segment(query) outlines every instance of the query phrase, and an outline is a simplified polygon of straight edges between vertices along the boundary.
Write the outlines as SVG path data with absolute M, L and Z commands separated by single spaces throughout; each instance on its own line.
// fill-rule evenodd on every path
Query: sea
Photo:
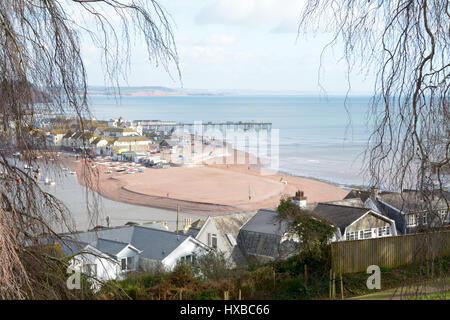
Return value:
M 341 186 L 367 185 L 368 178 L 363 171 L 364 155 L 372 126 L 369 121 L 368 115 L 370 96 L 349 96 L 259 95 L 217 96 L 124 96 L 117 98 L 106 96 L 90 96 L 90 106 L 94 117 L 102 121 L 120 117 L 131 120 L 153 120 L 187 122 L 201 121 L 202 123 L 209 122 L 245 121 L 272 122 L 272 129 L 278 129 L 279 161 L 278 170 L 292 175 L 319 179 Z

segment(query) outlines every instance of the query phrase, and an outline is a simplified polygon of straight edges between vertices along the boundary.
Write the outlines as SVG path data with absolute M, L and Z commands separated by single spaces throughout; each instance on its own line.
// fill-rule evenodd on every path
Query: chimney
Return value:
M 185 218 L 184 230 L 188 230 L 191 226 L 191 218 Z
M 300 190 L 298 190 L 292 200 L 296 204 L 301 208 L 306 208 L 307 202 L 307 198 L 308 197 L 304 196 L 304 192 Z
M 371 189 L 371 193 L 376 197 L 378 197 L 379 190 L 378 189 L 376 186 L 373 186 Z

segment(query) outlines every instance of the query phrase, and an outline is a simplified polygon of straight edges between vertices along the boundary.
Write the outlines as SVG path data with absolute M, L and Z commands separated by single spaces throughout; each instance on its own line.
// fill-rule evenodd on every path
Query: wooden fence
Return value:
M 443 231 L 433 233 L 408 235 L 370 239 L 337 242 L 331 243 L 332 265 L 333 272 L 339 273 L 344 273 L 365 272 L 370 265 L 391 268 L 416 262 L 420 262 L 441 256 L 450 255 L 450 231 Z

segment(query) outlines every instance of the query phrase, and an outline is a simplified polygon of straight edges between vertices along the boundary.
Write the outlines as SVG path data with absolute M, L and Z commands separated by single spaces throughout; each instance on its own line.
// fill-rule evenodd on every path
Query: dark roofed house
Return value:
M 278 214 L 276 211 L 263 209 L 257 212 L 251 219 L 241 227 L 236 241 L 246 257 L 251 260 L 264 261 L 274 259 L 287 257 L 294 253 L 295 246 L 294 242 L 297 240 L 290 238 L 289 225 L 287 221 L 280 221 L 278 218 Z
M 373 210 L 368 208 L 337 204 L 332 202 L 330 203 L 319 203 L 311 204 L 308 209 L 333 224 L 337 229 L 334 237 L 331 241 L 354 240 L 372 238 L 396 235 L 397 233 L 395 221 Z
M 399 232 L 406 234 L 410 234 L 415 233 L 426 227 L 444 227 L 450 224 L 450 217 L 448 211 L 447 201 L 449 200 L 449 193 L 444 191 L 443 193 L 434 192 L 428 196 L 430 200 L 427 204 L 421 193 L 415 190 L 405 190 L 402 192 L 383 192 L 373 195 L 373 202 L 378 207 L 381 212 L 395 221 Z
M 363 204 L 361 200 L 347 200 L 349 199 L 327 203 L 297 204 L 316 219 L 321 219 L 336 227 L 335 232 L 331 241 L 356 240 L 397 235 L 395 221 L 383 215 L 368 208 L 364 208 Z M 260 210 L 240 229 L 238 237 L 238 243 L 245 256 L 263 260 L 289 257 L 289 256 L 295 253 L 298 242 L 298 237 L 290 232 L 289 223 L 278 219 L 278 212 L 271 210 Z

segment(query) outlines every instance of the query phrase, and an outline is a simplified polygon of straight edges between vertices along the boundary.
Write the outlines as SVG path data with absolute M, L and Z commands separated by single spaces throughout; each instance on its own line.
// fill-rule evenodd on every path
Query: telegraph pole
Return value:
M 179 227 L 179 206 L 177 203 L 177 215 L 176 228 L 176 232 L 178 235 Z

